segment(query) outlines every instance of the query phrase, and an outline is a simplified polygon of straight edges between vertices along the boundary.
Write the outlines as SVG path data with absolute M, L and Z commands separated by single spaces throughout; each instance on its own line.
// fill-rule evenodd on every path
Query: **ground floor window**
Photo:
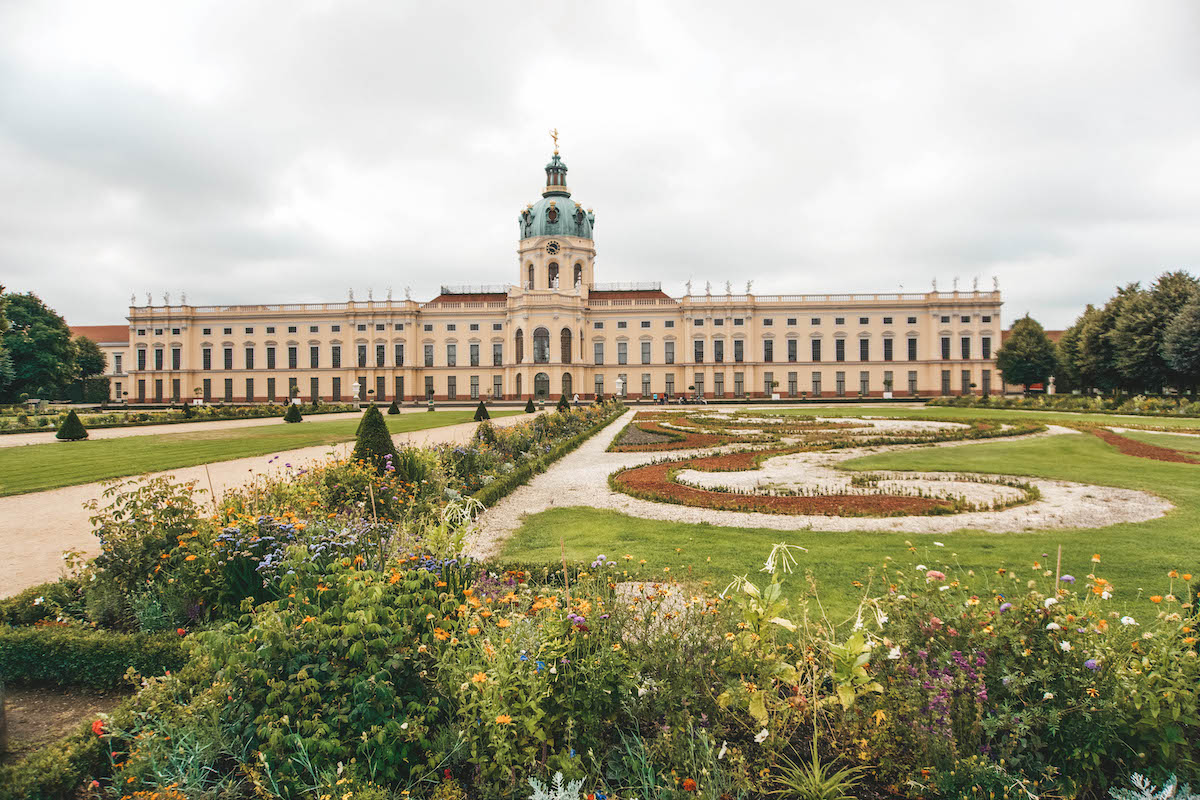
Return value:
M 642 373 L 642 393 L 643 397 L 647 397 L 651 395 L 651 375 L 648 373 Z
M 860 386 L 859 391 L 862 396 L 867 396 L 870 392 L 870 373 L 867 371 L 860 371 Z
M 163 402 L 163 379 L 155 379 L 154 383 L 155 401 L 159 403 Z
M 122 382 L 114 382 L 114 393 L 116 401 L 120 401 L 123 399 L 122 390 Z
M 918 373 L 915 371 L 908 371 L 908 393 L 914 396 L 918 394 Z
M 949 370 L 941 370 L 941 396 L 949 396 L 951 393 L 951 374 Z
M 366 377 L 364 376 L 359 376 L 356 380 L 356 385 L 354 388 L 354 399 L 358 400 L 365 399 L 367 390 Z
M 891 392 L 894 387 L 893 371 L 885 371 L 883 377 L 883 387 L 885 392 Z
M 813 397 L 820 397 L 822 390 L 822 374 L 819 372 L 813 372 L 811 376 L 811 389 Z
M 456 380 L 456 376 L 447 376 L 447 399 L 452 400 L 456 399 L 457 393 Z
M 548 373 L 540 372 L 535 375 L 534 382 L 534 394 L 539 399 L 545 399 L 549 396 L 550 384 Z
M 233 402 L 233 378 L 226 378 L 224 381 L 224 398 L 225 402 Z
M 341 377 L 332 377 L 331 397 L 332 401 L 336 403 L 342 401 L 341 384 Z
M 432 376 L 425 376 L 425 395 L 427 400 L 432 400 L 434 396 L 434 381 Z
M 181 399 L 181 383 L 180 379 L 172 379 L 172 401 L 178 403 Z M 118 386 L 118 393 L 119 391 L 119 384 Z
M 479 375 L 472 375 L 470 378 L 470 400 L 479 400 Z
M 981 391 L 984 396 L 989 396 L 991 389 L 991 379 L 990 370 L 984 369 L 981 374 Z
M 789 397 L 796 397 L 798 392 L 798 387 L 797 372 L 788 372 L 788 386 L 787 391 Z
M 628 397 L 628 381 L 627 374 L 623 373 L 619 373 L 617 379 L 617 385 L 619 393 L 622 397 Z
M 493 378 L 493 395 L 496 400 L 502 399 L 503 393 L 503 379 L 501 375 L 495 375 Z
M 595 396 L 599 398 L 603 395 L 604 387 L 603 375 L 597 374 L 594 378 L 594 386 Z
M 774 382 L 774 376 L 772 372 L 764 372 L 764 394 L 768 397 L 774 394 L 775 389 Z
M 724 383 L 724 373 L 716 373 L 714 376 L 714 398 L 724 398 L 725 394 Z
M 319 382 L 319 378 L 313 376 L 310 380 L 310 396 L 311 402 L 316 403 L 320 397 Z
M 571 373 L 564 373 L 562 377 L 562 396 L 569 398 L 573 393 L 573 383 Z
M 966 395 L 971 393 L 971 370 L 961 370 L 961 394 Z
M 523 397 L 523 380 L 521 374 L 517 374 L 515 380 L 515 390 L 517 398 L 519 399 Z
M 734 372 L 734 393 L 735 397 L 744 397 L 744 373 L 740 372 Z
M 146 398 L 146 387 L 144 378 L 137 381 L 137 398 L 139 402 L 145 402 Z
M 378 376 L 376 380 L 376 400 L 383 402 L 386 398 L 386 378 L 382 376 Z
M 666 375 L 665 394 L 669 397 L 675 393 L 674 378 L 674 373 Z
M 211 379 L 205 378 L 202 383 L 202 397 L 205 402 L 210 402 L 212 399 L 212 383 Z
M 276 402 L 276 378 L 267 378 L 267 400 L 270 402 Z M 205 392 L 208 391 L 206 386 Z
M 399 402 L 403 402 L 404 398 L 404 376 L 395 376 L 395 390 L 394 399 Z
M 250 378 L 246 379 L 245 398 L 247 402 L 252 402 L 254 398 L 254 379 Z
M 298 377 L 288 377 L 289 384 L 288 399 L 290 403 L 290 400 L 299 396 Z
M 694 378 L 694 385 L 693 390 L 696 397 L 702 397 L 704 394 L 704 377 L 703 373 L 695 373 Z
M 845 395 L 845 372 L 839 371 L 835 373 L 835 394 L 840 397 Z

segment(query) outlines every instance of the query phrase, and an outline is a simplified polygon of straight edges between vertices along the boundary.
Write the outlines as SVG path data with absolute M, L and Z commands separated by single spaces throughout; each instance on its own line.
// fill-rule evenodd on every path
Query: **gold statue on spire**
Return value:
M 550 131 L 550 134 L 554 143 L 554 154 L 557 155 L 559 154 L 558 143 L 558 132 L 556 127 Z

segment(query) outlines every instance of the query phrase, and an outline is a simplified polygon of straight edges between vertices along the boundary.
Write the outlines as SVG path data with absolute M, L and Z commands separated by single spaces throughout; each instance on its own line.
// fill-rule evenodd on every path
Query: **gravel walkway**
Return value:
M 83 503 L 100 496 L 104 483 L 92 483 L 47 491 L 0 498 L 0 597 L 10 596 L 30 586 L 58 578 L 62 567 L 61 552 L 76 548 L 94 556 L 99 551 L 89 520 L 90 512 L 82 507 Z M 257 476 L 281 470 L 281 464 L 299 465 L 309 461 L 323 460 L 332 454 L 347 456 L 352 449 L 353 441 L 332 446 L 317 446 L 209 464 L 176 469 L 152 474 L 170 476 L 179 481 L 196 481 L 198 488 L 207 490 L 210 481 L 215 492 L 242 485 Z M 472 422 L 393 435 L 396 445 L 428 445 L 469 441 L 477 425 Z M 524 414 L 492 419 L 496 426 L 511 425 L 528 419 Z M 277 455 L 274 465 L 268 462 Z M 183 424 L 169 428 L 187 427 Z
M 581 506 L 608 509 L 642 518 L 733 527 L 765 528 L 783 530 L 852 531 L 857 530 L 920 533 L 942 533 L 965 529 L 1004 533 L 1060 528 L 1102 527 L 1125 522 L 1139 522 L 1160 517 L 1174 506 L 1163 499 L 1145 492 L 1052 480 L 1024 479 L 1041 490 L 1042 500 L 1009 509 L 942 516 L 915 516 L 882 518 L 788 515 L 710 510 L 641 500 L 609 490 L 607 476 L 619 468 L 647 463 L 662 457 L 683 457 L 688 453 L 606 453 L 610 442 L 636 412 L 632 410 L 545 472 L 483 514 L 468 545 L 468 553 L 479 559 L 497 554 L 507 539 L 524 524 L 524 516 L 556 507 Z M 808 478 L 806 468 L 826 469 L 827 465 L 866 454 L 923 445 L 861 448 L 805 455 L 805 459 L 792 459 L 789 480 L 803 484 Z M 958 446 L 1046 436 L 1079 435 L 1075 430 L 1051 425 L 1046 432 L 1028 436 L 940 443 L 934 446 Z M 714 482 L 729 484 L 731 475 L 727 473 Z M 706 474 L 692 472 L 692 479 Z

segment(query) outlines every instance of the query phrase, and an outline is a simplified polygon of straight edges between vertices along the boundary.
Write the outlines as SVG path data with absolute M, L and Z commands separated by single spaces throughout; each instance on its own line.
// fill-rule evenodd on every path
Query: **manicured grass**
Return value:
M 812 570 L 824 606 L 836 620 L 851 614 L 864 590 L 853 586 L 853 581 L 866 582 L 887 556 L 896 564 L 975 569 L 977 582 L 1011 581 L 995 572 L 1001 567 L 1019 575 L 1022 582 L 1036 576 L 1031 567 L 1034 560 L 1052 569 L 1059 544 L 1063 549 L 1063 572 L 1081 577 L 1094 572 L 1116 584 L 1115 608 L 1145 615 L 1158 608 L 1142 598 L 1169 591 L 1168 570 L 1200 574 L 1200 466 L 1161 462 L 1125 456 L 1096 437 L 1082 433 L 1042 438 L 891 452 L 856 459 L 845 466 L 859 470 L 901 469 L 1000 473 L 1062 479 L 1150 491 L 1169 499 L 1178 508 L 1159 520 L 1100 528 L 999 534 L 975 531 L 938 534 L 797 531 L 733 528 L 638 519 L 612 512 L 578 507 L 551 510 L 532 516 L 510 541 L 501 556 L 506 560 L 551 561 L 558 559 L 561 539 L 568 558 L 590 562 L 600 552 L 657 579 L 671 577 L 720 591 L 734 575 L 757 574 L 772 544 L 782 541 L 810 548 L 800 559 L 800 570 Z M 978 410 L 929 409 L 913 415 L 943 416 L 942 411 L 979 417 Z M 1175 580 L 1175 594 L 1187 596 L 1181 580 Z M 798 593 L 804 578 L 797 575 L 792 584 Z M 1102 556 L 1099 566 L 1090 562 L 1094 552 Z M 911 541 L 917 552 L 910 552 L 904 542 Z M 881 591 L 877 580 L 871 593 Z M 1154 435 L 1155 443 L 1168 436 Z
M 1015 422 L 1033 420 L 1067 426 L 1074 424 L 1095 424 L 1119 427 L 1151 427 L 1176 428 L 1200 432 L 1200 418 L 1142 416 L 1096 413 L 1082 413 L 980 408 L 960 408 L 935 406 L 919 408 L 891 408 L 884 406 L 863 405 L 822 408 L 791 407 L 767 410 L 767 413 L 831 417 L 868 415 L 889 418 L 956 419 L 984 419 Z
M 90 441 L 21 446 L 0 449 L 0 496 L 32 492 L 132 475 L 274 453 L 310 446 L 330 445 L 353 440 L 359 419 L 343 419 L 330 421 L 305 421 L 301 423 L 270 425 L 184 433 L 160 434 Z M 409 432 L 474 421 L 474 408 L 386 416 L 391 433 Z M 520 411 L 492 411 L 492 417 L 512 416 Z
M 1143 442 L 1180 451 L 1196 453 L 1200 451 L 1200 436 L 1180 435 L 1126 431 L 1120 435 Z

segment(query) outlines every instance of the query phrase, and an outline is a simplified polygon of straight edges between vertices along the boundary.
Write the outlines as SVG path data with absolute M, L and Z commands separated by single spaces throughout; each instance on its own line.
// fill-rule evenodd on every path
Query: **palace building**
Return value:
M 211 306 L 131 305 L 127 341 L 105 326 L 103 347 L 108 353 L 112 399 L 140 403 L 180 402 L 199 397 L 207 401 L 244 402 L 284 401 L 290 397 L 331 401 L 366 400 L 437 401 L 512 400 L 621 394 L 632 399 L 686 395 L 712 399 L 880 396 L 889 391 L 895 396 L 988 393 L 1000 388 L 993 355 L 1001 340 L 1000 291 L 856 294 L 766 295 L 711 292 L 671 297 L 657 283 L 613 284 L 596 281 L 595 214 L 574 199 L 567 185 L 567 168 L 555 147 L 541 197 L 518 214 L 518 253 L 513 284 L 445 287 L 429 302 L 374 298 L 325 303 Z

